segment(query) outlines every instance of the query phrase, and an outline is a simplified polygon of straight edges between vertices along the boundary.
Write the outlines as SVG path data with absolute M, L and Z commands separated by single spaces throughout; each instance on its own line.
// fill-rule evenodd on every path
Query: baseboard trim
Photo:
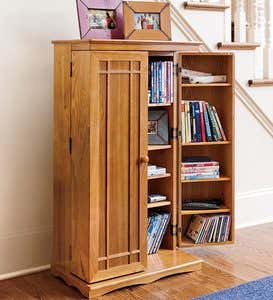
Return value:
M 14 278 L 18 277 L 32 274 L 44 271 L 49 270 L 51 266 L 49 265 L 43 265 L 45 266 L 40 266 L 32 268 L 21 270 L 18 271 L 5 274 L 1 274 L 0 277 L 0 281 Z
M 263 220 L 259 222 L 251 222 L 242 224 L 235 226 L 235 228 L 236 230 L 250 227 L 257 226 L 270 223 L 273 223 L 273 217 L 270 219 Z

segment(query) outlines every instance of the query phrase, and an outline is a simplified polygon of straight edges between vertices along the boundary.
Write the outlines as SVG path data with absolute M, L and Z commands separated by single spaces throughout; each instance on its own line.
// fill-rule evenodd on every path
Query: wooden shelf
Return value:
M 148 175 L 148 180 L 151 180 L 165 178 L 169 177 L 172 175 L 169 173 L 167 173 L 163 175 L 149 176 Z
M 161 150 L 171 149 L 173 147 L 170 145 L 148 145 L 148 151 L 152 151 Z
M 186 237 L 183 237 L 182 242 L 182 247 L 199 247 L 210 246 L 214 246 L 218 245 L 219 246 L 232 244 L 235 242 L 228 240 L 230 241 L 215 243 L 217 242 L 211 243 L 199 243 L 197 244 L 192 240 Z
M 183 148 L 185 146 L 203 146 L 218 145 L 226 145 L 231 144 L 231 141 L 217 141 L 213 142 L 204 142 L 188 143 L 182 143 Z
M 167 107 L 172 105 L 174 103 L 160 103 L 156 104 L 158 103 L 153 104 L 149 103 L 148 106 L 149 107 Z
M 250 43 L 232 42 L 227 42 L 229 43 L 223 42 L 218 42 L 217 45 L 218 49 L 225 50 L 254 50 L 258 47 L 260 47 L 260 44 L 258 43 Z
M 222 207 L 218 209 L 206 210 L 183 210 L 181 211 L 181 215 L 188 215 L 205 214 L 214 214 L 219 213 L 219 214 L 223 213 L 227 213 L 230 212 L 230 209 L 225 207 Z
M 198 3 L 190 1 L 186 1 L 185 3 L 184 1 L 184 7 L 185 9 L 198 10 L 215 11 L 224 11 L 230 7 L 231 6 L 223 4 L 215 3 Z
M 223 177 L 210 179 L 206 179 L 192 180 L 181 180 L 182 183 L 191 183 L 206 182 L 218 182 L 225 181 L 229 181 L 232 179 L 229 177 L 225 177 L 225 176 Z
M 213 83 L 199 84 L 183 83 L 182 82 L 181 86 L 184 87 L 199 88 L 197 87 L 228 87 L 233 86 L 229 83 Z
M 155 208 L 160 207 L 167 206 L 171 205 L 171 201 L 159 201 L 161 202 L 148 203 L 147 205 L 148 209 L 151 208 Z

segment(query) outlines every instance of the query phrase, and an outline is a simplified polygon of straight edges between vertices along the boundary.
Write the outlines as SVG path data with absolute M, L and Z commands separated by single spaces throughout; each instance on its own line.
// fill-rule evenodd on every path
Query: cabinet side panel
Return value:
M 70 92 L 70 73 L 71 51 L 71 44 L 55 45 L 54 58 L 54 217 L 52 266 L 52 270 L 70 273 L 70 267 L 69 246 L 70 238 L 70 206 L 71 205 L 70 192 L 71 172 L 69 146 L 70 128 L 70 103 L 71 99 Z
M 72 56 L 73 66 L 72 88 L 71 123 L 72 151 L 72 260 L 71 267 L 72 273 L 86 281 L 90 281 L 90 264 L 95 260 L 90 258 L 90 83 L 91 73 L 90 54 L 87 50 L 80 52 L 73 52 Z

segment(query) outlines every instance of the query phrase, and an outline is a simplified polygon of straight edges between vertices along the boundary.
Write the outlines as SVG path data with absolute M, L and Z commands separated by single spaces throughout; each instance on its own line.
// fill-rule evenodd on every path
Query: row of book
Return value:
M 148 101 L 152 104 L 167 103 L 172 103 L 174 95 L 174 83 L 173 66 L 173 62 L 169 61 L 153 61 L 149 63 L 149 97 Z
M 195 180 L 208 179 L 212 179 L 219 178 L 220 176 L 220 170 L 219 162 L 215 161 L 207 161 L 203 162 L 182 162 L 181 171 L 182 180 Z
M 208 102 L 202 101 L 182 101 L 181 107 L 182 123 L 182 143 L 201 142 L 222 141 L 226 141 L 227 139 L 224 131 L 218 114 L 215 106 L 211 106 Z
M 230 232 L 231 224 L 231 216 L 228 214 L 219 214 L 217 215 L 193 215 L 189 224 L 187 232 L 187 236 L 193 240 L 196 244 L 201 243 L 213 243 L 224 242 L 228 241 Z
M 159 249 L 163 239 L 165 233 L 167 229 L 168 225 L 170 221 L 170 215 L 169 213 L 159 212 L 154 212 L 149 215 L 148 222 L 148 239 L 147 243 L 148 243 L 147 247 L 148 254 L 152 254 L 157 253 Z

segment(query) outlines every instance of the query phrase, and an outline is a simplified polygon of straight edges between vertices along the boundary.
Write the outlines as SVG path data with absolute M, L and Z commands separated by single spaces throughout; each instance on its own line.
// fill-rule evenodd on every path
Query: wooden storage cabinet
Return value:
M 214 196 L 225 194 L 225 208 L 233 215 L 233 75 L 232 56 L 217 54 L 212 58 L 198 55 L 200 42 L 133 41 L 115 40 L 91 40 L 89 41 L 54 41 L 55 53 L 54 80 L 54 223 L 52 273 L 64 279 L 67 284 L 74 286 L 85 296 L 90 298 L 101 295 L 126 286 L 149 283 L 169 275 L 199 270 L 203 261 L 178 249 L 177 246 L 193 245 L 184 237 L 192 213 L 182 212 L 181 205 L 184 198 L 203 197 L 210 194 Z M 180 106 L 182 98 L 211 100 L 219 110 L 228 138 L 227 142 L 182 145 L 179 133 L 181 129 Z M 174 102 L 163 104 L 148 104 L 148 64 L 150 60 L 171 60 L 174 65 Z M 221 162 L 225 175 L 221 182 L 191 183 L 181 182 L 181 159 L 184 154 L 191 155 L 212 155 Z M 147 221 L 148 211 L 158 209 L 171 214 L 171 220 L 158 254 L 147 255 Z M 228 74 L 229 83 L 215 88 L 211 86 L 204 87 L 183 85 L 179 67 L 193 68 L 201 63 L 205 71 Z M 148 145 L 147 130 L 149 109 L 167 110 L 169 119 L 170 137 L 168 145 Z M 167 169 L 168 174 L 159 178 L 147 178 L 147 167 L 149 161 Z M 147 204 L 147 193 L 159 192 L 167 196 L 167 200 L 161 203 Z M 230 240 L 234 240 L 233 231 Z

